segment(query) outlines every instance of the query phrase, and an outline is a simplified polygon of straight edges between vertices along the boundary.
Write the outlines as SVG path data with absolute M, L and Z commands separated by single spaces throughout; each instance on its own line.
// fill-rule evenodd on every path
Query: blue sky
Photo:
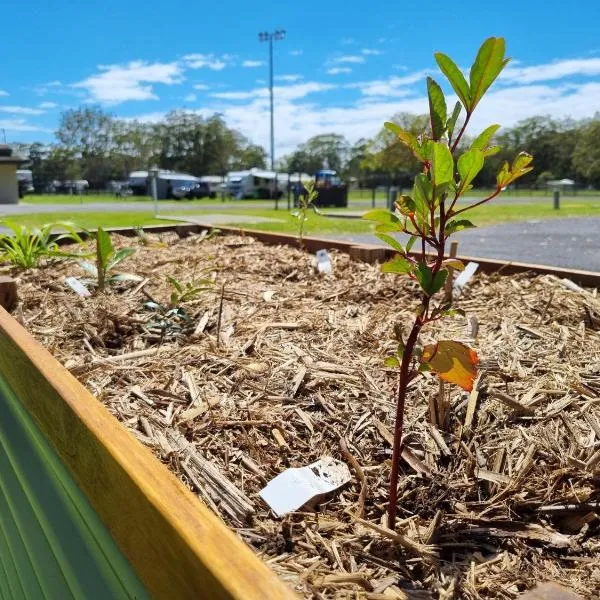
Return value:
M 275 44 L 276 104 L 276 149 L 279 156 L 315 134 L 332 131 L 342 133 L 351 141 L 374 135 L 384 120 L 398 111 L 426 112 L 424 76 L 437 73 L 432 54 L 438 49 L 452 56 L 461 67 L 468 67 L 481 41 L 490 35 L 504 35 L 512 64 L 481 107 L 473 125 L 479 128 L 496 121 L 508 126 L 535 113 L 588 118 L 600 109 L 600 3 L 596 0 L 543 0 L 488 2 L 357 2 L 333 0 L 326 2 L 243 2 L 239 1 L 195 2 L 144 0 L 87 0 L 81 3 L 31 0 L 25 9 L 15 1 L 3 6 L 2 57 L 0 61 L 0 128 L 5 128 L 8 141 L 52 141 L 61 110 L 96 103 L 120 117 L 156 121 L 171 109 L 183 108 L 207 115 L 217 112 L 256 143 L 268 146 L 267 44 L 258 43 L 258 31 L 285 28 L 288 36 Z

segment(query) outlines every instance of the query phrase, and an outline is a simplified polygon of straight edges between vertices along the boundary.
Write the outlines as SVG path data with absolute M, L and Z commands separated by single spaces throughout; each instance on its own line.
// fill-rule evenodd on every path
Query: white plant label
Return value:
M 332 266 L 329 255 L 326 250 L 322 249 L 317 251 L 316 254 L 317 264 L 317 268 L 320 273 L 331 274 L 332 272 Z
M 351 480 L 350 472 L 346 464 L 329 457 L 324 457 L 319 460 L 304 467 L 287 469 L 270 481 L 259 493 L 261 497 L 270 507 L 276 515 L 280 517 L 286 514 L 297 510 L 313 498 L 332 492 Z
M 82 297 L 87 297 L 92 296 L 90 292 L 80 280 L 74 277 L 65 277 L 65 283 L 78 295 Z
M 458 275 L 454 281 L 453 286 L 453 293 L 457 294 L 460 293 L 473 276 L 479 267 L 479 263 L 473 262 L 469 262 L 466 266 L 464 270 Z

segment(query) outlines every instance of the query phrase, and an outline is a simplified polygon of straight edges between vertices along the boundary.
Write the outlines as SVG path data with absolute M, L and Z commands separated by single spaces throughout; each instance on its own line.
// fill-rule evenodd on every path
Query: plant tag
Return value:
M 326 250 L 323 249 L 316 252 L 317 264 L 317 268 L 320 273 L 331 274 L 332 272 L 332 266 L 329 255 Z
M 479 263 L 473 262 L 469 262 L 465 267 L 465 269 L 458 275 L 454 281 L 453 286 L 453 294 L 459 294 L 473 276 L 479 267 Z
M 322 495 L 332 492 L 351 480 L 351 475 L 347 465 L 330 457 L 324 457 L 305 467 L 287 469 L 275 477 L 258 493 L 278 517 L 298 509 L 309 501 Z
M 66 277 L 65 282 L 76 294 L 82 297 L 87 297 L 92 296 L 90 292 L 80 280 L 74 277 Z

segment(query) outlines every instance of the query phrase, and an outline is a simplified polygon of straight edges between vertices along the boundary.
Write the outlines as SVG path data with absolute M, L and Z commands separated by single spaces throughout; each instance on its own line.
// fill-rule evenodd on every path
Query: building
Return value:
M 19 200 L 19 188 L 17 176 L 17 168 L 29 161 L 19 156 L 13 155 L 12 149 L 6 145 L 0 145 L 0 204 L 18 204 Z

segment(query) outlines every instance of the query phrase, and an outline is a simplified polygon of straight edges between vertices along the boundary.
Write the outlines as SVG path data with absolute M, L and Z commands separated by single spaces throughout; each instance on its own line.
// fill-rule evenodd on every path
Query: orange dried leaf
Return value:
M 448 340 L 442 340 L 437 343 L 425 346 L 422 353 L 421 362 L 430 366 L 432 370 L 436 372 L 442 380 L 458 385 L 467 391 L 471 391 L 473 387 L 473 383 L 477 375 L 477 367 L 479 359 L 475 351 L 463 344 L 459 342 Z

